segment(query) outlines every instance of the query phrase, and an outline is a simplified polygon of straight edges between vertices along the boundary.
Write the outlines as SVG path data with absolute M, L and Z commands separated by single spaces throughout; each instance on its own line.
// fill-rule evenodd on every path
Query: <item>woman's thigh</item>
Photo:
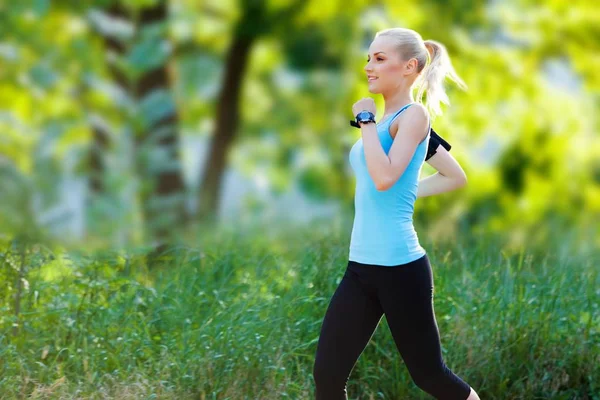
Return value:
M 379 298 L 396 345 L 411 374 L 416 373 L 430 374 L 438 372 L 443 368 L 443 363 L 439 332 L 435 316 L 433 301 L 434 288 L 431 267 L 426 255 L 421 258 L 408 264 L 393 267 L 380 281 L 379 290 Z
M 370 292 L 361 280 L 359 274 L 348 267 L 341 281 L 331 299 L 324 318 L 318 343 L 315 364 L 316 370 L 327 371 L 328 376 L 333 374 L 344 378 L 348 377 L 354 365 L 368 343 L 381 319 L 383 312 L 374 292 Z

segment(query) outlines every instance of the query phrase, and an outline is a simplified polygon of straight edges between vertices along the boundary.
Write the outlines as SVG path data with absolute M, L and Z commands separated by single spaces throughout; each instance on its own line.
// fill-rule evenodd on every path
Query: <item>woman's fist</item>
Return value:
M 374 100 L 371 98 L 367 97 L 360 100 L 355 103 L 352 107 L 353 116 L 355 116 L 360 112 L 365 110 L 370 112 L 374 115 L 376 115 L 376 108 Z

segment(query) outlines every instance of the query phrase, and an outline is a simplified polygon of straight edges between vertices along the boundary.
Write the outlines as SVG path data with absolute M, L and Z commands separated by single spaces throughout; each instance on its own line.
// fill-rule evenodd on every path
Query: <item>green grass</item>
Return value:
M 347 265 L 349 227 L 323 224 L 303 229 L 267 231 L 207 232 L 193 245 L 174 249 L 163 264 L 148 272 L 140 255 L 104 252 L 101 256 L 87 257 L 64 254 L 27 272 L 28 288 L 23 292 L 19 333 L 13 336 L 14 310 L 14 282 L 4 282 L 0 306 L 0 398 L 239 399 L 313 399 L 312 366 L 322 319 L 329 301 Z M 452 243 L 432 243 L 420 233 L 421 244 L 427 249 L 434 272 L 436 313 L 446 363 L 486 399 L 600 399 L 600 333 L 598 256 L 557 251 L 564 243 L 549 243 L 546 249 L 506 250 L 501 240 L 463 236 Z M 413 384 L 398 353 L 384 318 L 351 374 L 348 386 L 349 399 L 430 399 Z M 0 264 L 8 275 L 8 263 Z

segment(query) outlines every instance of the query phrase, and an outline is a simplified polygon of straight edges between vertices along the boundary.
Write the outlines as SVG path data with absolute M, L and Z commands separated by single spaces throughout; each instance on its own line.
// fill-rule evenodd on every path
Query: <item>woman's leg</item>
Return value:
M 466 400 L 471 392 L 470 386 L 457 376 L 445 365 L 442 356 L 439 332 L 434 313 L 433 300 L 433 279 L 429 258 L 425 255 L 420 259 L 407 264 L 391 267 L 379 276 L 379 298 L 394 340 L 397 346 L 413 380 L 417 386 L 437 399 L 450 400 Z M 474 399 L 479 397 L 470 397 Z
M 361 276 L 361 268 L 349 265 L 337 289 L 332 297 L 324 318 L 319 339 L 313 371 L 316 388 L 316 400 L 347 400 L 346 385 L 350 374 L 356 362 L 371 338 L 382 316 L 383 312 L 374 292 Z

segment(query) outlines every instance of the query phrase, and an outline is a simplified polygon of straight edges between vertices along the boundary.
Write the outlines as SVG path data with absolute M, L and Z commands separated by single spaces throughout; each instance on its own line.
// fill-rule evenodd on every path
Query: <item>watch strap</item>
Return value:
M 371 118 L 368 120 L 363 121 L 363 122 L 370 123 L 372 122 L 375 123 L 375 118 L 374 114 L 368 111 L 364 110 L 357 114 L 354 121 L 350 120 L 350 125 L 354 127 L 359 128 L 361 127 L 358 121 L 358 115 L 364 112 L 368 112 L 369 113 Z

